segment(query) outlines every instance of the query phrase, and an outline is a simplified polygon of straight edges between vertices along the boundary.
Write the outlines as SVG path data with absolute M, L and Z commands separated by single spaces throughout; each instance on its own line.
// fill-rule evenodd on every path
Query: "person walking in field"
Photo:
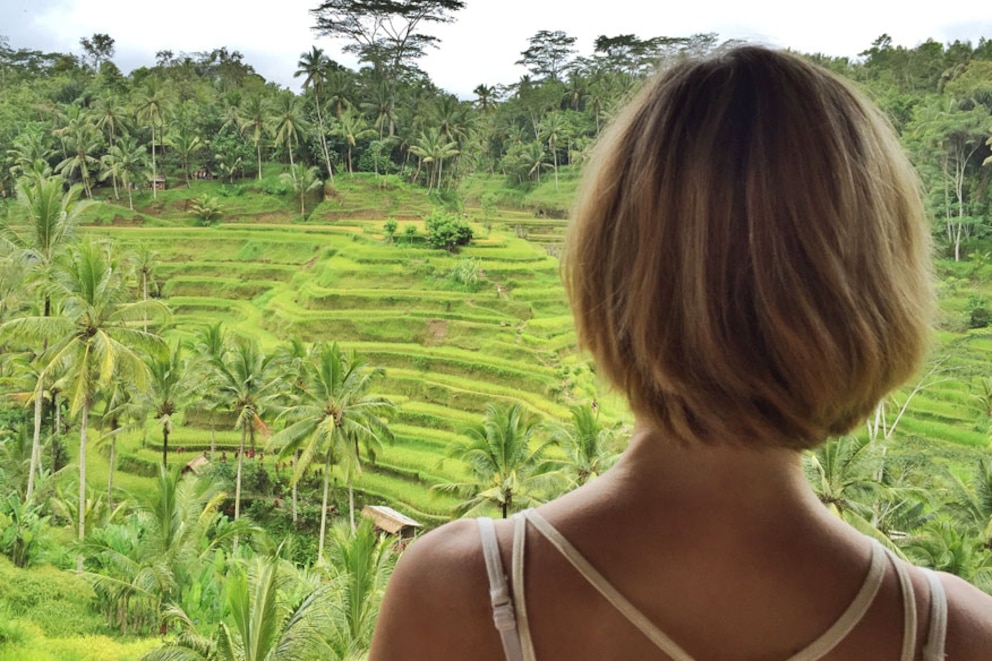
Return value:
M 886 119 L 851 84 L 791 54 L 745 45 L 704 60 L 683 60 L 658 75 L 624 111 L 601 141 L 584 180 L 567 239 L 562 270 L 581 344 L 594 356 L 598 371 L 626 396 L 637 422 L 624 457 L 603 476 L 548 504 L 496 523 L 488 519 L 452 521 L 412 544 L 400 561 L 386 594 L 371 651 L 371 660 L 680 660 L 992 660 L 992 598 L 957 577 L 913 567 L 829 512 L 815 497 L 803 475 L 800 453 L 857 427 L 884 396 L 914 374 L 928 351 L 934 300 L 928 227 L 916 177 Z

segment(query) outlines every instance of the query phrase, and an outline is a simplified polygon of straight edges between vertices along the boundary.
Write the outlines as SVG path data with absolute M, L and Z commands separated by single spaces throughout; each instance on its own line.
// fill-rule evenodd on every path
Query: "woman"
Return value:
M 927 224 L 914 174 L 885 119 L 852 86 L 797 57 L 757 47 L 741 47 L 707 60 L 680 63 L 659 75 L 628 108 L 600 143 L 572 220 L 563 271 L 581 342 L 611 384 L 626 395 L 637 420 L 628 449 L 614 468 L 595 481 L 515 520 L 495 522 L 455 521 L 413 543 L 392 577 L 373 644 L 372 659 L 475 659 L 903 659 L 992 659 L 992 599 L 958 578 L 911 568 L 825 510 L 803 477 L 800 452 L 855 428 L 887 393 L 915 373 L 926 353 L 933 296 Z

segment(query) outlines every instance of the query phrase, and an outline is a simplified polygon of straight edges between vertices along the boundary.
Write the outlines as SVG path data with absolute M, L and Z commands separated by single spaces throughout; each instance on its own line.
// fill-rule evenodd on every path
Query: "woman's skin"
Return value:
M 848 606 L 864 581 L 871 553 L 870 541 L 827 510 L 815 497 L 804 477 L 799 453 L 783 449 L 756 451 L 737 444 L 672 443 L 643 426 L 637 428 L 622 459 L 602 477 L 540 508 L 540 512 L 625 596 L 657 626 L 697 660 L 786 659 L 822 634 Z M 372 661 L 411 660 L 501 661 L 506 658 L 492 619 L 488 583 L 477 525 L 473 520 L 458 520 L 437 529 L 412 544 L 401 559 L 387 591 L 371 652 Z M 528 528 L 525 579 L 528 617 L 538 660 L 661 659 L 665 656 L 624 618 L 533 528 Z M 867 615 L 826 659 L 898 659 L 903 635 L 903 604 L 896 574 L 888 562 L 884 582 Z M 940 574 L 949 602 L 947 660 L 992 660 L 992 599 L 958 577 Z M 929 590 L 921 570 L 911 571 L 919 617 L 918 652 L 929 624 Z M 509 573 L 513 523 L 496 522 L 505 571 Z

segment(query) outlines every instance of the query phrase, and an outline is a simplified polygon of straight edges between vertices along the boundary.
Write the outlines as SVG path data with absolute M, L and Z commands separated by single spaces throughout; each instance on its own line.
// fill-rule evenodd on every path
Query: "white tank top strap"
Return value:
M 490 588 L 490 596 L 494 623 L 500 635 L 507 661 L 524 661 L 516 619 L 501 559 L 493 521 L 487 518 L 477 518 L 482 544 L 483 551 Z
M 789 659 L 789 661 L 807 661 L 825 656 L 844 639 L 863 617 L 870 607 L 882 583 L 885 573 L 885 550 L 876 540 L 871 541 L 871 559 L 867 575 L 859 591 L 844 613 L 823 634 L 804 649 Z
M 516 514 L 511 517 L 514 522 L 514 530 L 511 575 L 513 598 L 516 616 L 517 629 L 520 640 L 524 661 L 537 661 L 530 632 L 526 603 L 526 595 L 524 579 L 524 565 L 526 534 L 526 520 L 521 514 Z
M 908 568 L 901 562 L 891 550 L 885 549 L 890 562 L 896 571 L 899 582 L 903 605 L 904 616 L 903 639 L 902 649 L 900 657 L 901 661 L 913 661 L 915 657 L 916 642 L 918 627 L 915 592 L 912 583 Z
M 923 651 L 923 661 L 945 661 L 945 646 L 948 616 L 948 609 L 945 591 L 936 572 L 928 569 L 924 569 L 930 590 L 930 622 L 927 637 Z
M 526 510 L 522 514 L 569 562 L 596 590 L 650 640 L 674 661 L 693 661 L 692 657 L 653 624 L 632 604 L 609 583 L 544 517 L 534 510 Z

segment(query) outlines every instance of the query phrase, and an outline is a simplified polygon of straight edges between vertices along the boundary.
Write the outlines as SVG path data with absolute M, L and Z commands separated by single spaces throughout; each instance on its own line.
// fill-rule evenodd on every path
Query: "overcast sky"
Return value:
M 912 47 L 929 38 L 942 42 L 992 38 L 992 3 L 988 0 L 957 0 L 949 3 L 882 0 L 835 0 L 829 3 L 722 0 L 670 2 L 638 0 L 466 0 L 466 8 L 455 15 L 455 23 L 429 27 L 442 41 L 439 49 L 420 62 L 436 84 L 467 99 L 477 84 L 513 83 L 526 71 L 515 64 L 529 37 L 540 30 L 562 30 L 578 39 L 579 52 L 589 54 L 596 36 L 632 33 L 640 37 L 683 36 L 701 32 L 718 32 L 721 39 L 736 38 L 809 52 L 854 56 L 868 48 L 875 37 L 887 32 L 896 44 Z M 297 89 L 293 76 L 300 54 L 316 44 L 335 60 L 354 68 L 355 60 L 340 53 L 343 42 L 316 36 L 310 28 L 314 22 L 308 11 L 319 0 L 172 0 L 135 2 L 131 0 L 0 0 L 0 35 L 7 37 L 14 48 L 80 53 L 79 39 L 97 32 L 109 34 L 116 42 L 115 62 L 126 72 L 138 66 L 154 64 L 154 52 L 165 49 L 181 52 L 209 51 L 222 46 L 243 52 L 248 63 L 267 79 Z

